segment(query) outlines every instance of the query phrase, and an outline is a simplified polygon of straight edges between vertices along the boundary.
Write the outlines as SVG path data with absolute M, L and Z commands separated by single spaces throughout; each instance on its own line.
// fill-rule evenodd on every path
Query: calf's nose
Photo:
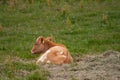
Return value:
M 34 53 L 31 49 L 31 53 L 34 54 Z

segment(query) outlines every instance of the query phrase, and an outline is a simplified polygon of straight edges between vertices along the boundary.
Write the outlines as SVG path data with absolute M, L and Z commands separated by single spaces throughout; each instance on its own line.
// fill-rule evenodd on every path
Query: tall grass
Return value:
M 5 79 L 9 80 L 14 79 L 27 79 L 25 80 L 39 79 L 43 78 L 44 79 L 48 79 L 45 77 L 49 75 L 43 75 L 40 71 L 34 73 L 34 69 L 35 70 L 39 69 L 32 60 L 36 60 L 36 58 L 40 55 L 31 55 L 30 51 L 34 43 L 36 38 L 41 35 L 46 36 L 52 36 L 55 40 L 56 42 L 65 44 L 68 48 L 71 54 L 74 56 L 76 55 L 95 54 L 103 52 L 107 50 L 115 50 L 120 51 L 120 16 L 119 17 L 120 11 L 120 1 L 118 0 L 108 0 L 110 1 L 104 0 L 59 0 L 61 1 L 55 0 L 57 1 L 51 0 L 36 0 L 31 4 L 30 5 L 27 1 L 21 0 L 17 0 L 16 4 L 12 7 L 11 8 L 8 4 L 0 5 L 0 71 L 1 69 L 0 75 L 0 79 L 5 80 Z M 25 76 L 17 75 L 21 73 L 23 74 L 26 73 L 26 75 Z M 15 57 L 21 59 L 16 62 Z M 27 61 L 31 62 L 26 64 L 23 63 Z M 12 59 L 7 62 L 6 64 L 7 59 Z M 37 76 L 40 74 L 42 76 Z M 19 61 L 23 60 L 23 62 Z

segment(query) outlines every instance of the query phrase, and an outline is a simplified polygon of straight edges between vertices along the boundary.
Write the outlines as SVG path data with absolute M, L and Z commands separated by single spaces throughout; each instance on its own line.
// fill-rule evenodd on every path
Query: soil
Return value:
M 48 80 L 120 80 L 120 52 L 114 51 L 108 51 L 104 53 L 99 55 L 87 55 L 87 56 L 80 58 L 82 57 L 76 57 L 75 59 L 75 63 L 71 64 L 58 65 L 48 64 L 42 65 L 43 68 L 49 71 L 50 75 L 49 74 Z

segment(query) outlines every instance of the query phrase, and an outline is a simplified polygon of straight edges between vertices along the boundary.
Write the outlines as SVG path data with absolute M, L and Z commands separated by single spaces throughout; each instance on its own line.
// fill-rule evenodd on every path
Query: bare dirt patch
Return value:
M 42 65 L 42 67 L 50 72 L 50 74 L 48 78 L 48 80 L 120 80 L 120 52 L 112 51 L 108 51 L 100 55 L 97 55 L 87 56 L 83 58 L 79 58 L 77 57 L 75 62 L 74 64 L 70 64 L 58 65 L 60 66 L 56 65 L 49 65 L 51 64 L 40 65 L 40 68 Z

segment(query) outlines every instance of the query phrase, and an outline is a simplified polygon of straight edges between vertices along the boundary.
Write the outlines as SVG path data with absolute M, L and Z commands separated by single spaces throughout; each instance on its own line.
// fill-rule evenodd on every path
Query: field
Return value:
M 47 70 L 41 68 L 35 64 L 35 59 L 36 61 L 39 55 L 32 55 L 30 51 L 37 37 L 42 36 L 46 36 L 44 37 L 50 36 L 54 38 L 55 42 L 65 44 L 68 48 L 71 54 L 75 59 L 77 55 L 78 56 L 81 56 L 95 54 L 99 54 L 109 50 L 117 51 L 120 52 L 120 1 L 118 0 L 59 0 L 39 0 L 35 0 L 34 3 L 30 4 L 21 0 L 18 0 L 18 4 L 17 2 L 15 6 L 9 6 L 8 4 L 4 4 L 0 5 L 0 80 L 47 80 L 47 76 L 51 75 L 50 74 Z

